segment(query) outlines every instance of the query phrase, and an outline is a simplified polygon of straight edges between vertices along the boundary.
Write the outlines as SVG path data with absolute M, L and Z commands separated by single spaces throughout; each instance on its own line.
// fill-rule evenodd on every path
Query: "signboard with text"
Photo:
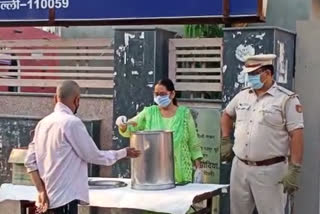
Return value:
M 193 22 L 197 23 L 207 20 L 216 20 L 222 23 L 224 19 L 231 19 L 252 18 L 257 21 L 262 20 L 264 16 L 264 10 L 267 0 L 173 0 L 152 1 L 142 0 L 137 1 L 131 0 L 115 0 L 111 1 L 95 0 L 4 0 L 0 0 L 0 24 L 11 23 L 17 23 L 20 25 L 31 23 L 53 24 L 60 25 L 64 24 L 77 25 L 94 23 L 109 24 L 126 24 L 143 22 L 150 23 L 176 23 Z
M 195 121 L 197 131 L 198 135 L 201 145 L 203 156 L 201 163 L 201 167 L 204 173 L 204 183 L 213 183 L 218 184 L 220 181 L 220 118 L 221 114 L 220 109 L 208 108 L 192 107 L 192 114 Z
M 198 135 L 201 145 L 203 156 L 201 163 L 201 168 L 204 174 L 204 183 L 219 184 L 220 182 L 220 129 L 220 125 L 221 109 L 216 108 L 212 108 L 192 107 L 191 110 L 192 115 L 195 121 L 197 131 Z M 212 213 L 216 214 L 219 213 L 219 201 L 216 197 L 213 202 Z M 206 206 L 203 204 L 197 204 L 202 208 Z

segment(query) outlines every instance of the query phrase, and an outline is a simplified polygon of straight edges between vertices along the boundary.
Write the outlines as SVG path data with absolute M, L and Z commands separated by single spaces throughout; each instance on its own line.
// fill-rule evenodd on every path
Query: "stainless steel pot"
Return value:
M 142 131 L 133 133 L 130 139 L 130 146 L 137 149 L 141 151 L 141 156 L 135 159 L 132 159 L 131 166 L 131 170 L 132 188 L 139 190 L 161 190 L 173 188 L 175 187 L 174 165 L 173 140 L 173 136 L 171 131 Z

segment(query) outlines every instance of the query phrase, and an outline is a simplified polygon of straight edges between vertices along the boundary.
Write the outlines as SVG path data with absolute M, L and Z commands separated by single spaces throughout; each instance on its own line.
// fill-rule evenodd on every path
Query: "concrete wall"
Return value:
M 20 214 L 20 203 L 19 203 L 15 201 L 6 201 L 1 203 L 0 204 L 0 214 Z
M 268 6 L 266 23 L 264 24 L 256 24 L 258 25 L 275 26 L 285 28 L 285 29 L 295 31 L 296 29 L 296 21 L 299 20 L 308 20 L 311 13 L 311 0 L 268 0 Z
M 320 23 L 318 19 L 317 21 L 305 21 L 297 22 L 297 40 L 296 63 L 296 90 L 300 96 L 300 99 L 304 108 L 305 132 L 305 145 L 303 169 L 301 180 L 301 187 L 296 197 L 296 209 L 295 213 L 319 214 L 319 196 L 320 162 L 320 157 L 319 153 L 320 149 L 320 121 L 319 117 L 320 113 L 320 101 L 319 97 L 320 87 L 319 81 L 320 77 L 319 69 L 320 65 L 319 55 L 320 45 L 319 41 L 320 33 Z

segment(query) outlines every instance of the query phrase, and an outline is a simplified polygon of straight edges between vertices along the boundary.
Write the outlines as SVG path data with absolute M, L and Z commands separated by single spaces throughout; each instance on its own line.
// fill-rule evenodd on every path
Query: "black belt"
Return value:
M 277 157 L 273 158 L 260 161 L 251 161 L 245 160 L 238 158 L 238 159 L 247 165 L 252 166 L 267 166 L 282 162 L 286 160 L 287 159 L 283 156 L 279 156 L 281 157 Z

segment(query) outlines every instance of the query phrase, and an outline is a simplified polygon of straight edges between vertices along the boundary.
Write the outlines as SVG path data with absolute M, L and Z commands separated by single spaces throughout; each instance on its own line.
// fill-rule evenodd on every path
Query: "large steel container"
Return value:
M 137 149 L 141 151 L 141 156 L 135 159 L 132 159 L 131 166 L 131 170 L 132 188 L 139 190 L 161 190 L 173 188 L 175 187 L 174 165 L 173 146 L 173 136 L 171 131 L 142 131 L 133 133 L 130 139 L 130 146 Z

